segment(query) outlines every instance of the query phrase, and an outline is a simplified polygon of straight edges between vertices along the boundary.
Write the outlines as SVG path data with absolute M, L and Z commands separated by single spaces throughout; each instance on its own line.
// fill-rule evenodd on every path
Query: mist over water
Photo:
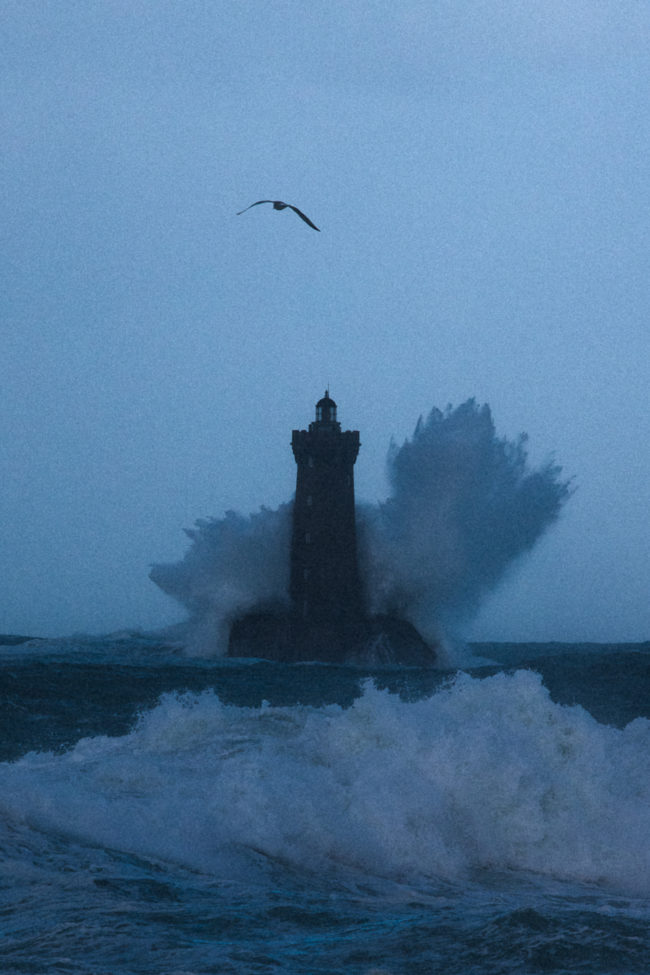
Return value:
M 569 482 L 561 479 L 561 468 L 552 461 L 534 470 L 529 467 L 524 433 L 515 442 L 497 436 L 490 408 L 471 399 L 455 408 L 433 409 L 426 419 L 419 419 L 412 438 L 399 447 L 392 443 L 387 460 L 391 495 L 383 504 L 358 506 L 359 554 L 370 612 L 395 612 L 414 623 L 432 641 L 459 627 L 476 612 L 484 595 L 496 586 L 520 556 L 529 550 L 558 516 L 571 491 Z M 187 646 L 194 653 L 223 655 L 226 649 L 231 619 L 259 604 L 286 603 L 288 586 L 291 504 L 286 504 L 275 510 L 265 509 L 246 517 L 229 511 L 222 519 L 201 520 L 187 533 L 193 543 L 180 563 L 153 566 L 151 580 L 188 609 Z

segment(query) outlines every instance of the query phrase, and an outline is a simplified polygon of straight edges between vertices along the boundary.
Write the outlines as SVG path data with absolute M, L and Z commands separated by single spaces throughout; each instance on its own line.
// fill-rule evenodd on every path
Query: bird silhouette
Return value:
M 320 230 L 304 213 L 295 206 L 281 201 L 267 200 L 259 200 L 243 210 L 238 212 L 237 216 L 245 212 L 252 207 L 265 203 L 272 203 L 274 210 L 282 210 L 286 208 L 290 208 L 306 223 L 315 230 L 320 232 Z

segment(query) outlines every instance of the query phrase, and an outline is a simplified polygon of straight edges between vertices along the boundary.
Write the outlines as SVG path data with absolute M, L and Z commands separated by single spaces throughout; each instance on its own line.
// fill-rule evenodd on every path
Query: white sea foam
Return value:
M 464 675 L 428 699 L 410 704 L 369 684 L 353 706 L 236 708 L 222 704 L 213 694 L 166 696 L 125 737 L 84 739 L 63 755 L 31 753 L 14 763 L 0 766 L 0 807 L 3 819 L 133 853 L 164 858 L 216 874 L 242 869 L 251 851 L 312 871 L 348 871 L 409 881 L 424 877 L 462 878 L 475 868 L 524 870 L 568 880 L 607 884 L 629 892 L 650 893 L 650 722 L 639 718 L 622 731 L 599 724 L 580 708 L 553 704 L 536 673 L 522 671 L 479 680 Z

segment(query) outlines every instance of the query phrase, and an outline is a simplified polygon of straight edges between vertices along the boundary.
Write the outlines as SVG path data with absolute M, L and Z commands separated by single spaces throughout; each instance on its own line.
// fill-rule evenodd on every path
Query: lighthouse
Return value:
M 290 557 L 290 595 L 294 616 L 315 626 L 340 629 L 356 626 L 363 615 L 363 598 L 358 566 L 355 516 L 354 467 L 360 447 L 359 431 L 342 431 L 337 418 L 337 406 L 327 390 L 323 398 L 317 402 L 315 419 L 306 430 L 293 430 L 291 445 L 297 468 Z
M 292 511 L 289 563 L 289 588 L 286 605 L 259 605 L 232 622 L 227 653 L 232 657 L 255 657 L 283 662 L 316 661 L 369 666 L 404 665 L 429 667 L 435 663 L 435 649 L 426 643 L 410 621 L 391 615 L 368 615 L 359 564 L 355 514 L 354 468 L 360 449 L 359 430 L 342 431 L 337 416 L 337 405 L 327 391 L 316 404 L 315 417 L 306 430 L 293 429 L 291 445 L 296 466 L 296 488 Z

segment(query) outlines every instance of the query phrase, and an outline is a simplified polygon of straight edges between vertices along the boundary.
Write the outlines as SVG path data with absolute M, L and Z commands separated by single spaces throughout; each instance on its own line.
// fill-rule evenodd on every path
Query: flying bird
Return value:
M 281 201 L 265 200 L 259 200 L 243 210 L 238 212 L 237 216 L 254 206 L 264 203 L 272 203 L 274 210 L 282 210 L 288 207 L 294 211 L 302 220 L 315 230 L 320 232 L 320 230 L 306 215 L 295 206 Z

